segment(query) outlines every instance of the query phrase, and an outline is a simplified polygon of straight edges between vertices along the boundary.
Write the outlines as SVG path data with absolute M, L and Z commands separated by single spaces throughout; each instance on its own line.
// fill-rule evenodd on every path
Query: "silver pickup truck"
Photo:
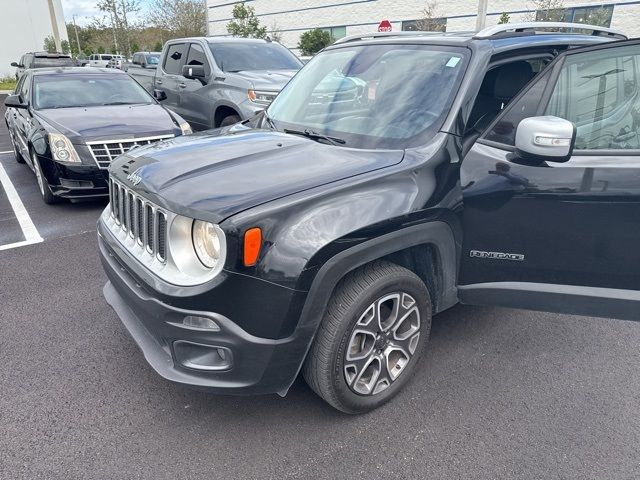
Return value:
M 124 70 L 148 91 L 153 95 L 153 90 L 155 71 L 158 64 L 161 53 L 159 52 L 137 52 L 133 54 L 131 62 L 125 62 L 122 70 Z
M 290 50 L 278 43 L 267 40 L 224 37 L 198 37 L 171 40 L 165 44 L 151 83 L 140 74 L 141 68 L 130 68 L 129 72 L 163 104 L 187 120 L 195 131 L 231 125 L 237 122 L 251 117 L 268 106 L 278 93 L 302 66 L 301 62 Z

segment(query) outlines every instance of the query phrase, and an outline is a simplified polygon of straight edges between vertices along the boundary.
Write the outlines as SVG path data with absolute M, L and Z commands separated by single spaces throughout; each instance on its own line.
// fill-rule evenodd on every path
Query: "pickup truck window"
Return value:
M 184 55 L 185 57 L 186 44 L 183 43 L 173 44 L 168 47 L 163 66 L 165 73 L 177 75 L 181 74 L 181 70 L 185 60 Z
M 188 56 L 186 61 L 186 65 L 203 65 L 205 70 L 205 74 L 208 75 L 211 73 L 210 66 L 205 54 L 204 50 L 201 45 L 195 43 L 191 43 L 190 46 Z
M 267 110 L 278 130 L 306 130 L 343 140 L 346 146 L 367 149 L 404 148 L 421 145 L 441 128 L 466 68 L 467 49 L 422 45 L 377 45 L 344 47 L 325 51 L 314 58 L 285 87 Z
M 220 43 L 211 43 L 210 48 L 214 58 L 219 68 L 226 72 L 252 71 L 267 70 L 297 70 L 303 65 L 290 51 L 281 45 L 276 43 L 243 43 L 222 42 Z

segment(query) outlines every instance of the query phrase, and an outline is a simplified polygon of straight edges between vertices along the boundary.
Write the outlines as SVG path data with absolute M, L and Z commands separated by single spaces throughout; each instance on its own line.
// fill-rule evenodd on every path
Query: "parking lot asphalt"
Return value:
M 428 348 L 415 378 L 395 400 L 378 410 L 364 416 L 346 416 L 329 408 L 299 379 L 287 396 L 235 397 L 214 396 L 168 384 L 153 372 L 101 295 L 105 279 L 97 254 L 94 225 L 105 202 L 45 206 L 38 196 L 35 178 L 26 165 L 18 165 L 11 154 L 0 153 L 0 161 L 43 242 L 0 251 L 0 479 L 125 479 L 416 478 L 503 478 L 640 479 L 640 323 L 504 309 L 457 306 L 435 318 Z M 0 247 L 21 237 L 21 229 L 4 187 L 0 189 Z M 5 125 L 0 126 L 0 152 L 8 149 Z

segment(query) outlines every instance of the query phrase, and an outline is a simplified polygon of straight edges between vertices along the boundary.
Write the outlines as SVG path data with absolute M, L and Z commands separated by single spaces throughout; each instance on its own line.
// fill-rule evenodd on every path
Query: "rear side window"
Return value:
M 189 53 L 186 61 L 186 65 L 202 65 L 205 67 L 205 71 L 206 75 L 210 75 L 210 70 L 209 63 L 207 59 L 203 48 L 198 44 L 192 43 L 189 49 Z
M 168 47 L 166 55 L 164 61 L 163 68 L 166 73 L 173 74 L 181 74 L 181 69 L 185 62 L 185 56 L 186 44 L 181 43 L 179 44 L 173 44 Z

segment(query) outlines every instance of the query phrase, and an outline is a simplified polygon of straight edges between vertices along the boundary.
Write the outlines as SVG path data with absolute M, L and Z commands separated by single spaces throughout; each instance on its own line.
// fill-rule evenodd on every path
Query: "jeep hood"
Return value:
M 215 132 L 179 137 L 133 150 L 114 161 L 110 168 L 110 174 L 122 183 L 174 213 L 219 223 L 230 216 L 252 207 L 315 187 L 400 163 L 405 152 L 401 150 L 359 150 L 322 144 L 306 138 L 265 130 L 245 130 L 219 135 Z

